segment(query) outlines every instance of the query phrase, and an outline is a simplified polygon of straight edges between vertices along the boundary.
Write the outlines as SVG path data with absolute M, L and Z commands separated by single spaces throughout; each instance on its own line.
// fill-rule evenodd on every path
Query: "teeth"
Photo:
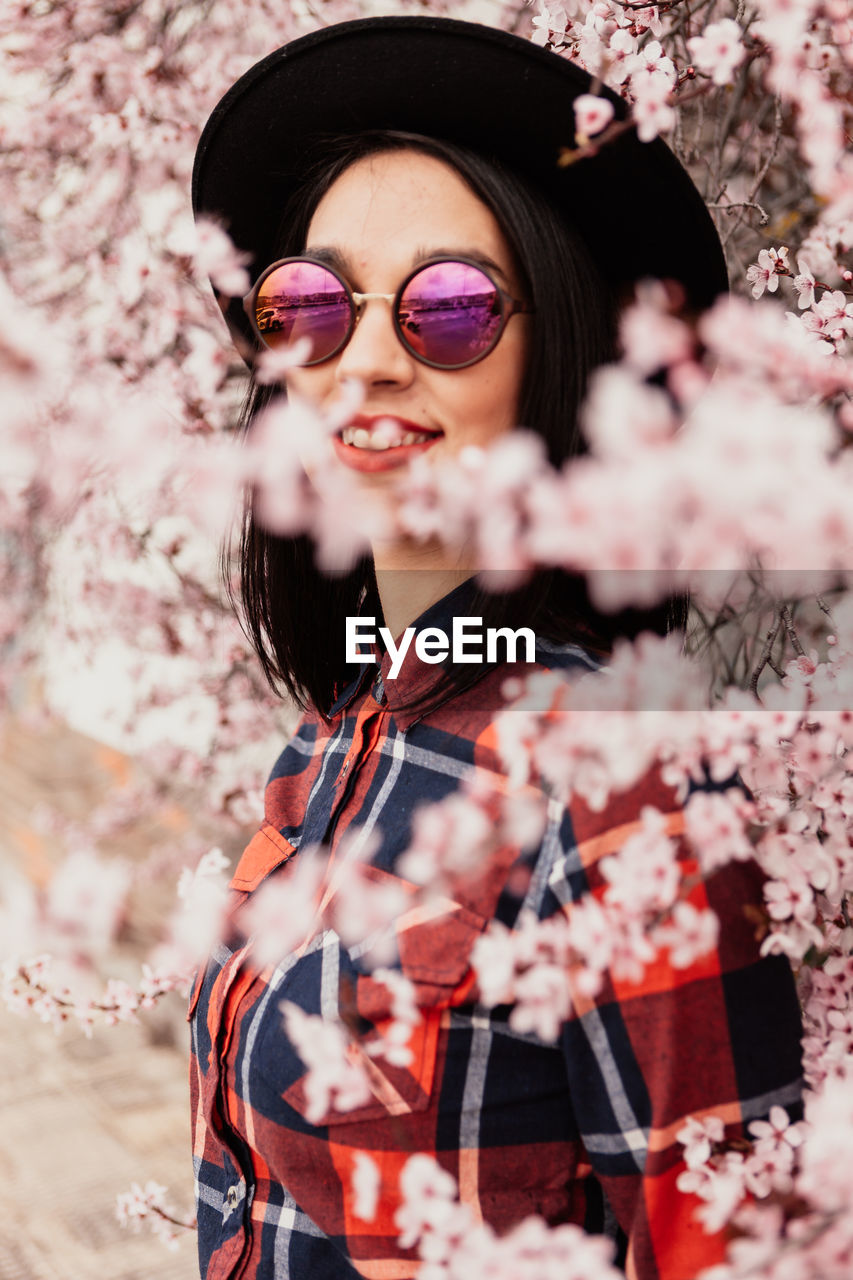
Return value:
M 395 439 L 389 439 L 386 433 L 374 433 L 363 427 L 354 427 L 350 426 L 343 429 L 342 436 L 343 443 L 354 447 L 371 451 L 383 451 L 389 448 L 405 446 L 428 441 L 433 438 L 430 433 L 406 432 Z

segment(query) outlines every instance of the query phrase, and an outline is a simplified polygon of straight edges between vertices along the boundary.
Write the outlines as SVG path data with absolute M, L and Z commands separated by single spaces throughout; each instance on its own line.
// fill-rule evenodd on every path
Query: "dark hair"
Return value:
M 616 303 L 579 236 L 538 189 L 496 159 L 441 140 L 399 132 L 377 131 L 325 140 L 301 190 L 283 214 L 275 257 L 286 257 L 303 251 L 310 221 L 321 198 L 348 166 L 365 156 L 393 150 L 414 149 L 447 162 L 493 212 L 513 254 L 526 300 L 533 303 L 528 362 L 520 394 L 519 422 L 542 436 L 550 463 L 556 466 L 585 450 L 578 417 L 591 370 L 615 357 Z M 283 537 L 271 533 L 255 520 L 249 501 L 240 542 L 241 595 L 244 624 L 272 688 L 282 687 L 303 707 L 311 703 L 324 715 L 342 688 L 364 668 L 348 668 L 343 660 L 344 619 L 361 611 L 382 618 L 371 558 L 364 558 L 348 573 L 332 576 L 316 568 L 312 542 L 307 536 Z M 618 636 L 632 636 L 646 629 L 664 632 L 676 619 L 669 603 L 651 612 L 628 610 L 614 616 L 598 614 L 590 602 L 583 577 L 556 569 L 535 572 L 519 590 L 501 596 L 477 587 L 469 611 L 487 627 L 530 626 L 537 635 L 557 641 L 574 641 L 605 655 Z M 272 389 L 252 382 L 240 421 L 245 429 L 273 396 Z M 445 664 L 446 678 L 458 687 L 472 680 L 472 668 Z

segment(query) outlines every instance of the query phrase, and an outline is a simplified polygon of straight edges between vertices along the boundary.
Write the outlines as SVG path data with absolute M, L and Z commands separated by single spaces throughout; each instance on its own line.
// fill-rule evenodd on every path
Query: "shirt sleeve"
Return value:
M 725 1237 L 707 1234 L 694 1214 L 699 1202 L 675 1186 L 684 1167 L 676 1135 L 687 1117 L 712 1112 L 725 1121 L 727 1139 L 744 1135 L 747 1124 L 779 1103 L 798 1116 L 801 1093 L 801 1020 L 791 967 L 783 956 L 762 957 L 750 905 L 760 905 L 762 877 L 754 863 L 731 863 L 705 879 L 691 875 L 693 906 L 713 908 L 721 924 L 716 947 L 684 969 L 672 966 L 666 948 L 657 953 L 638 982 L 607 974 L 595 999 L 575 993 L 573 1014 L 563 1029 L 563 1045 L 573 1104 L 586 1151 L 627 1243 L 626 1274 L 636 1280 L 688 1280 L 725 1257 Z M 690 871 L 690 851 L 685 842 L 683 810 L 659 780 L 648 779 L 597 815 L 574 803 L 566 821 L 569 839 L 555 889 L 567 914 L 584 891 L 601 894 L 606 886 L 599 869 L 601 857 L 617 851 L 639 825 L 642 807 L 652 805 L 668 816 L 667 832 L 679 841 L 681 855 Z

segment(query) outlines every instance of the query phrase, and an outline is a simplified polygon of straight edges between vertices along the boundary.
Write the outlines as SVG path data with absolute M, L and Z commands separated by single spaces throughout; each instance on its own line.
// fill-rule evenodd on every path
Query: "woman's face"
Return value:
M 374 493 L 388 487 L 416 453 L 423 453 L 436 462 L 453 457 L 468 445 L 484 446 L 517 425 L 520 393 L 526 358 L 528 316 L 517 313 L 510 318 L 495 348 L 479 363 L 454 371 L 434 369 L 417 361 L 402 344 L 395 331 L 390 303 L 374 298 L 366 302 L 349 343 L 339 355 L 320 365 L 292 370 L 287 377 L 288 390 L 322 408 L 335 405 L 347 380 L 359 379 L 366 393 L 355 427 L 332 440 L 336 456 Z M 329 258 L 356 292 L 393 294 L 412 269 L 428 258 L 462 256 L 482 263 L 511 297 L 523 297 L 509 248 L 493 214 L 450 166 L 438 159 L 413 150 L 380 153 L 353 163 L 333 184 L 320 202 L 309 225 L 305 253 Z M 381 421 L 391 418 L 395 424 L 381 429 L 398 441 L 411 432 L 427 436 L 405 446 L 371 450 L 370 439 Z

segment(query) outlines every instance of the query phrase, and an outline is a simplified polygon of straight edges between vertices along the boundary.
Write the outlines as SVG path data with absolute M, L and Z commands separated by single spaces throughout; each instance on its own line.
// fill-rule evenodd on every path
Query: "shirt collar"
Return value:
M 335 700 L 326 715 L 326 719 L 331 720 L 338 716 L 353 700 L 367 683 L 375 679 L 375 666 L 366 666 L 352 680 L 341 688 Z

